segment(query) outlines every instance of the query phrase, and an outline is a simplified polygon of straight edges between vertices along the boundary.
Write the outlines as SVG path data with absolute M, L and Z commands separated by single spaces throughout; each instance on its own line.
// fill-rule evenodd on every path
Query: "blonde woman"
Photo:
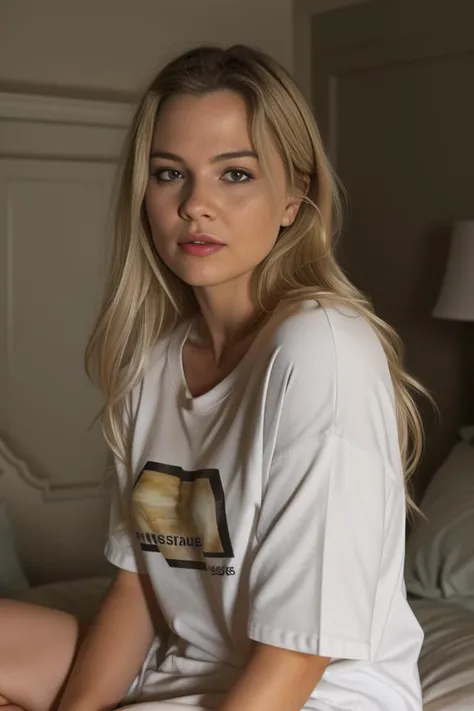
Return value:
M 335 261 L 333 243 L 339 212 L 336 186 L 312 113 L 289 75 L 274 60 L 245 46 L 224 49 L 208 47 L 191 50 L 166 66 L 151 84 L 136 113 L 126 147 L 118 205 L 115 250 L 103 307 L 87 351 L 87 364 L 105 394 L 104 431 L 117 463 L 118 495 L 113 504 L 106 554 L 118 572 L 74 663 L 78 627 L 68 615 L 10 604 L 1 621 L 0 692 L 7 708 L 48 711 L 61 696 L 60 711 L 103 711 L 135 701 L 172 702 L 221 711 L 418 711 L 422 710 L 417 661 L 423 635 L 405 599 L 403 575 L 407 477 L 416 464 L 421 448 L 421 425 L 410 393 L 420 387 L 402 369 L 399 340 L 346 278 Z

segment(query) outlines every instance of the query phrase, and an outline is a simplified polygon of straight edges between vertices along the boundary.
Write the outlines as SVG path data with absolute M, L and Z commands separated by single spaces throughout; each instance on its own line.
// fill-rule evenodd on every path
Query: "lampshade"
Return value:
M 474 321 L 474 221 L 464 221 L 454 224 L 449 254 L 444 279 L 439 296 L 432 315 L 437 318 L 450 319 L 464 321 Z

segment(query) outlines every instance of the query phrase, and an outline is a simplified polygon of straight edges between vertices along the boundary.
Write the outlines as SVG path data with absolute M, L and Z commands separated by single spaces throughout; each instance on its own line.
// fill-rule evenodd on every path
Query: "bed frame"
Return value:
M 48 478 L 40 478 L 31 471 L 26 462 L 21 459 L 0 438 L 0 500 L 5 501 L 11 522 L 20 559 L 30 584 L 34 585 L 61 580 L 67 580 L 107 574 L 111 568 L 104 558 L 103 553 L 108 522 L 109 481 L 105 476 L 103 482 L 98 484 L 55 484 Z

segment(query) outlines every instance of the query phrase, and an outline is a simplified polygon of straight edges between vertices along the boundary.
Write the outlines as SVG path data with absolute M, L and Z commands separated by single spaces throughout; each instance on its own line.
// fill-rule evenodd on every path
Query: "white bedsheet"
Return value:
M 67 612 L 83 620 L 90 620 L 98 610 L 100 602 L 104 596 L 111 582 L 112 578 L 102 577 L 49 583 L 20 592 L 12 596 L 16 599 L 53 608 Z
M 428 600 L 411 601 L 412 608 L 425 632 L 425 638 L 419 662 L 424 701 L 424 711 L 474 711 L 474 615 L 464 609 L 452 604 Z

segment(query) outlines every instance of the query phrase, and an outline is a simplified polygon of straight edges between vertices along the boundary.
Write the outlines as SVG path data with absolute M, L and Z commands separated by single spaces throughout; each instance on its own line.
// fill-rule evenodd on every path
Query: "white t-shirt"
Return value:
M 128 482 L 123 466 L 117 462 L 119 488 L 124 501 L 131 501 L 136 527 L 131 536 L 116 527 L 120 520 L 118 499 L 112 505 L 111 530 L 105 555 L 116 567 L 148 571 L 158 602 L 173 634 L 164 642 L 164 659 L 145 668 L 140 699 L 175 699 L 214 709 L 237 679 L 247 659 L 252 641 L 331 658 L 331 662 L 303 709 L 325 711 L 422 711 L 417 663 L 423 633 L 407 603 L 403 579 L 405 528 L 405 501 L 392 386 L 386 359 L 377 337 L 365 319 L 345 308 L 325 308 L 312 301 L 281 305 L 260 332 L 236 369 L 210 391 L 194 399 L 188 392 L 182 368 L 182 348 L 193 322 L 184 323 L 155 347 L 143 381 L 131 397 L 131 415 L 134 426 L 132 454 L 133 482 Z

